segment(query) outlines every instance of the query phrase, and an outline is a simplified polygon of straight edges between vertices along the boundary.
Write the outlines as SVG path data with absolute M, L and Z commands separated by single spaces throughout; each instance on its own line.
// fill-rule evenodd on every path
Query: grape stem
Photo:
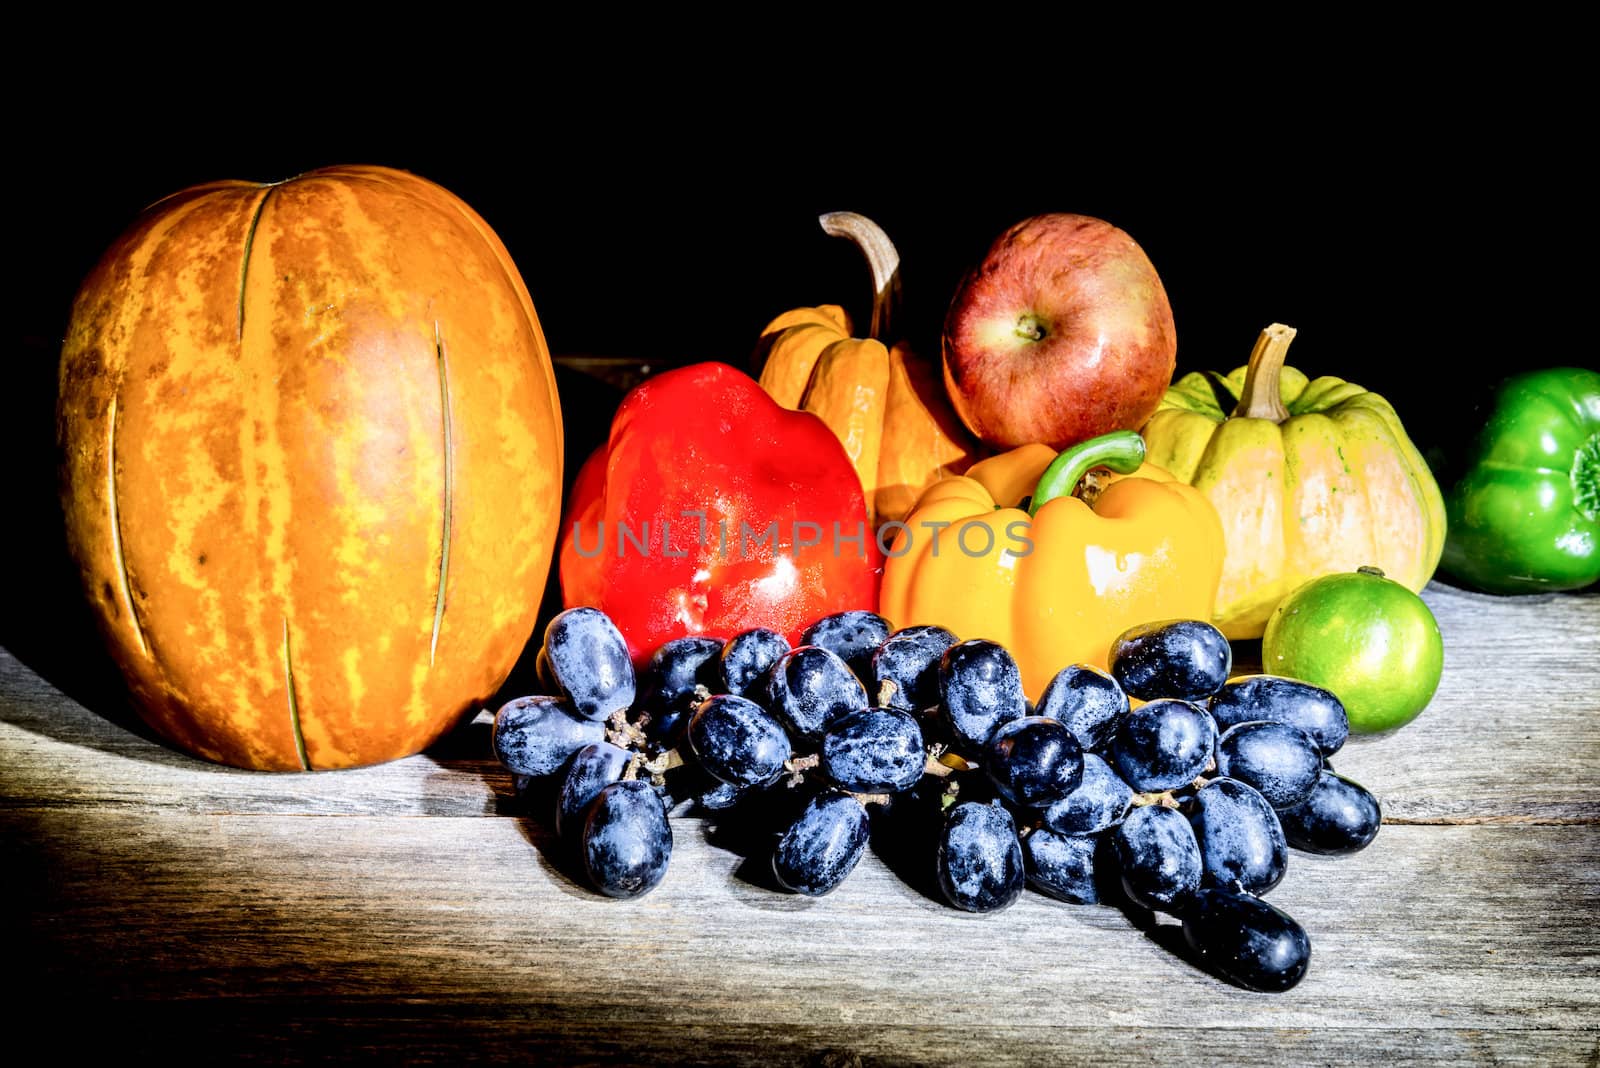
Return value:
M 685 761 L 677 749 L 666 750 L 650 760 L 645 760 L 642 753 L 636 753 L 634 759 L 638 763 L 638 767 L 649 772 L 654 776 L 664 775 L 666 771 L 683 765 Z
M 788 785 L 794 787 L 801 785 L 805 780 L 805 772 L 817 767 L 820 763 L 820 756 L 816 754 L 811 754 L 804 756 L 792 756 L 784 762 L 784 768 L 791 776 Z
M 627 709 L 619 709 L 609 717 L 606 740 L 623 749 L 643 750 L 647 742 L 646 735 L 640 726 L 630 723 L 627 719 Z

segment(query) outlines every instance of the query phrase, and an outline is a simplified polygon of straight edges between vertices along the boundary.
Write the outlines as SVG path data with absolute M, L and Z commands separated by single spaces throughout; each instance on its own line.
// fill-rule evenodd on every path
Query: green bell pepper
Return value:
M 1514 375 L 1496 388 L 1487 417 L 1446 486 L 1448 532 L 1441 567 L 1452 576 L 1482 590 L 1502 594 L 1579 589 L 1600 580 L 1600 372 L 1576 368 L 1551 368 Z

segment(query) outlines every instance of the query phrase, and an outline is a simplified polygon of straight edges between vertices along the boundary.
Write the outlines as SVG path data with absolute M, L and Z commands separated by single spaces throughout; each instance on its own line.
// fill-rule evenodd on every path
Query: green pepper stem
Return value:
M 1570 477 L 1573 487 L 1575 504 L 1579 511 L 1591 521 L 1600 521 L 1600 430 L 1589 436 L 1576 451 Z
M 1130 430 L 1121 430 L 1095 437 L 1062 451 L 1051 463 L 1042 474 L 1032 497 L 1030 516 L 1035 515 L 1044 504 L 1059 497 L 1072 495 L 1085 474 L 1093 467 L 1103 466 L 1121 474 L 1132 474 L 1144 462 L 1146 451 L 1145 442 L 1139 434 Z

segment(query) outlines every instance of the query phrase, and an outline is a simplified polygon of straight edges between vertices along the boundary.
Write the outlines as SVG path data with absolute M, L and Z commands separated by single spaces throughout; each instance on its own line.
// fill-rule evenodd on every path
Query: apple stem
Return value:
M 1261 332 L 1251 353 L 1243 389 L 1238 403 L 1230 417 L 1243 417 L 1269 419 L 1280 424 L 1290 416 L 1281 398 L 1280 376 L 1289 346 L 1296 334 L 1295 328 L 1274 322 Z
M 1044 322 L 1041 318 L 1032 313 L 1026 313 L 1019 318 L 1015 330 L 1015 334 L 1019 339 L 1027 341 L 1037 341 L 1043 339 L 1047 333 Z
M 1071 496 L 1090 468 L 1103 465 L 1120 474 L 1133 474 L 1144 461 L 1146 453 L 1145 443 L 1139 434 L 1130 430 L 1121 430 L 1095 437 L 1064 450 L 1052 461 L 1041 476 L 1034 491 L 1029 511 L 1031 517 L 1045 504 L 1059 497 Z
M 871 270 L 874 293 L 871 312 L 869 337 L 881 340 L 887 336 L 900 298 L 899 254 L 885 232 L 869 218 L 853 212 L 830 212 L 819 216 L 819 222 L 826 234 L 851 240 L 863 254 Z

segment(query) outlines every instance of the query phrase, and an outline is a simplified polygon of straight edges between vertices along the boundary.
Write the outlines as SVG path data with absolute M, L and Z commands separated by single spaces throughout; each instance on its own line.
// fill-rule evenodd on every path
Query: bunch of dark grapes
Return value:
M 1334 772 L 1327 761 L 1349 734 L 1346 713 L 1334 694 L 1299 681 L 1265 674 L 1230 679 L 1231 646 L 1216 627 L 1195 620 L 1164 621 L 1129 629 L 1110 648 L 1109 673 L 1081 664 L 1061 669 L 1033 706 L 1024 695 L 1016 661 L 1003 646 L 925 625 L 892 632 L 884 618 L 863 610 L 828 616 L 806 631 L 798 648 L 770 629 L 749 630 L 726 641 L 691 636 L 663 644 L 636 678 L 622 635 L 601 611 L 577 607 L 550 622 L 536 663 L 546 694 L 515 699 L 499 709 L 493 731 L 495 754 L 524 787 L 541 781 L 554 788 L 556 828 L 597 890 L 617 898 L 643 895 L 664 877 L 673 844 L 669 814 L 684 807 L 745 821 L 778 885 L 794 893 L 826 895 L 855 869 L 879 820 L 903 849 L 918 850 L 936 892 L 955 907 L 984 914 L 1010 906 L 1028 885 L 1063 902 L 1117 904 L 1176 916 L 1197 960 L 1214 973 L 1250 990 L 1286 991 L 1309 966 L 1310 941 L 1298 922 L 1262 898 L 1283 878 L 1290 847 L 1327 856 L 1356 852 L 1377 835 L 1381 811 L 1372 793 Z

